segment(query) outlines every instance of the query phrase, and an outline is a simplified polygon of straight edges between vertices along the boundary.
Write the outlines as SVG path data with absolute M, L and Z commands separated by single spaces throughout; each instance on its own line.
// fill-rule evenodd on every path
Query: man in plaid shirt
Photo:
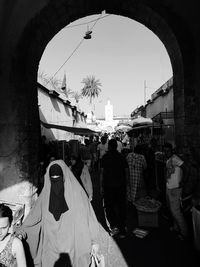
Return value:
M 129 153 L 127 157 L 127 160 L 129 168 L 129 177 L 127 183 L 127 200 L 134 204 L 135 200 L 146 195 L 145 176 L 145 172 L 147 168 L 147 164 L 144 156 L 140 154 L 141 150 L 139 145 L 134 148 L 134 152 Z

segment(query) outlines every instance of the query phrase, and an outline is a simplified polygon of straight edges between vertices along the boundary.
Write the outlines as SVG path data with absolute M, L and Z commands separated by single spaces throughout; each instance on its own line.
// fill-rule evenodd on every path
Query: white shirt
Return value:
M 117 151 L 121 153 L 122 147 L 122 143 L 121 142 L 117 140 Z
M 183 172 L 182 174 L 182 169 L 180 167 L 184 162 L 176 155 L 172 155 L 172 157 L 168 159 L 166 163 L 167 171 L 167 188 L 169 189 L 178 188 L 180 184 L 182 178 Z

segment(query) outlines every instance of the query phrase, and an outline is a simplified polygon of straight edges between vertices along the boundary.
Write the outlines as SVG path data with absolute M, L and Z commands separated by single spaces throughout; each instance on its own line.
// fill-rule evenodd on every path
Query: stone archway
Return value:
M 40 5 L 36 3 L 34 11 L 27 19 L 21 19 L 22 27 L 21 32 L 18 33 L 18 38 L 13 47 L 11 59 L 8 72 L 5 77 L 9 82 L 5 85 L 13 87 L 8 94 L 3 94 L 4 98 L 8 98 L 10 93 L 11 104 L 4 109 L 10 118 L 14 115 L 15 123 L 12 118 L 10 125 L 1 123 L 4 127 L 1 137 L 13 145 L 17 149 L 13 153 L 9 154 L 10 148 L 6 149 L 1 140 L 1 145 L 7 156 L 3 160 L 1 188 L 9 187 L 21 181 L 28 181 L 34 184 L 37 179 L 38 145 L 38 137 L 39 129 L 37 99 L 37 90 L 36 86 L 38 65 L 43 52 L 46 46 L 53 36 L 57 33 L 65 26 L 71 22 L 82 17 L 101 13 L 104 9 L 108 13 L 127 17 L 143 24 L 151 30 L 158 36 L 165 46 L 171 60 L 174 80 L 175 110 L 176 116 L 175 120 L 176 128 L 177 145 L 182 148 L 187 141 L 185 139 L 185 101 L 186 89 L 190 100 L 193 101 L 194 89 L 192 94 L 190 90 L 191 77 L 195 77 L 192 71 L 194 66 L 192 53 L 190 36 L 180 31 L 180 26 L 187 30 L 186 25 L 166 6 L 158 4 L 144 4 L 140 1 L 118 0 L 111 3 L 107 1 L 82 0 L 76 1 L 56 0 L 58 1 L 50 1 L 46 5 L 44 0 Z M 9 130 L 10 136 L 6 137 L 6 130 Z M 181 43 L 186 37 L 188 42 Z M 9 180 L 7 182 L 4 175 L 7 175 Z M 190 62 L 190 69 L 186 66 Z M 25 7 L 29 12 L 29 6 Z M 186 45 L 190 42 L 190 46 Z

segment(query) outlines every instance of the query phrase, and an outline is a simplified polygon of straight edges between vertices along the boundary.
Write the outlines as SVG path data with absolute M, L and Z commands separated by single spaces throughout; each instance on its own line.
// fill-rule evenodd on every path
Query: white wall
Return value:
M 147 105 L 146 108 L 146 117 L 150 117 L 151 118 L 155 116 L 159 113 L 168 111 L 169 112 L 173 112 L 174 108 L 173 91 L 173 89 L 172 89 L 170 90 L 169 90 L 168 94 L 166 94 L 162 95 L 157 98 L 153 100 L 153 102 Z
M 73 126 L 73 121 L 72 110 L 70 106 L 71 105 L 64 104 L 62 100 L 57 97 L 52 97 L 48 92 L 48 91 L 41 89 L 43 88 L 38 87 L 38 102 L 40 118 L 42 121 L 50 124 L 54 124 L 58 125 L 74 127 L 81 127 L 86 128 L 86 121 L 84 117 L 84 116 L 79 113 L 78 113 L 77 117 L 77 121 L 76 121 Z M 42 126 L 41 127 L 41 134 L 46 136 L 48 140 L 64 140 L 68 141 L 75 138 L 74 134 L 69 132 L 57 129 L 48 129 Z

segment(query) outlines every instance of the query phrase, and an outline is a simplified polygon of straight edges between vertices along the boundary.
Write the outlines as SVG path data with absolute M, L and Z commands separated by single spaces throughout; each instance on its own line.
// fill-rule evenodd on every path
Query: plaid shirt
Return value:
M 137 154 L 132 152 L 128 154 L 127 159 L 128 164 L 129 168 L 129 179 L 127 183 L 127 200 L 133 203 L 137 197 L 137 194 L 140 189 L 144 189 L 144 179 L 143 172 L 147 167 L 146 161 L 143 155 Z

